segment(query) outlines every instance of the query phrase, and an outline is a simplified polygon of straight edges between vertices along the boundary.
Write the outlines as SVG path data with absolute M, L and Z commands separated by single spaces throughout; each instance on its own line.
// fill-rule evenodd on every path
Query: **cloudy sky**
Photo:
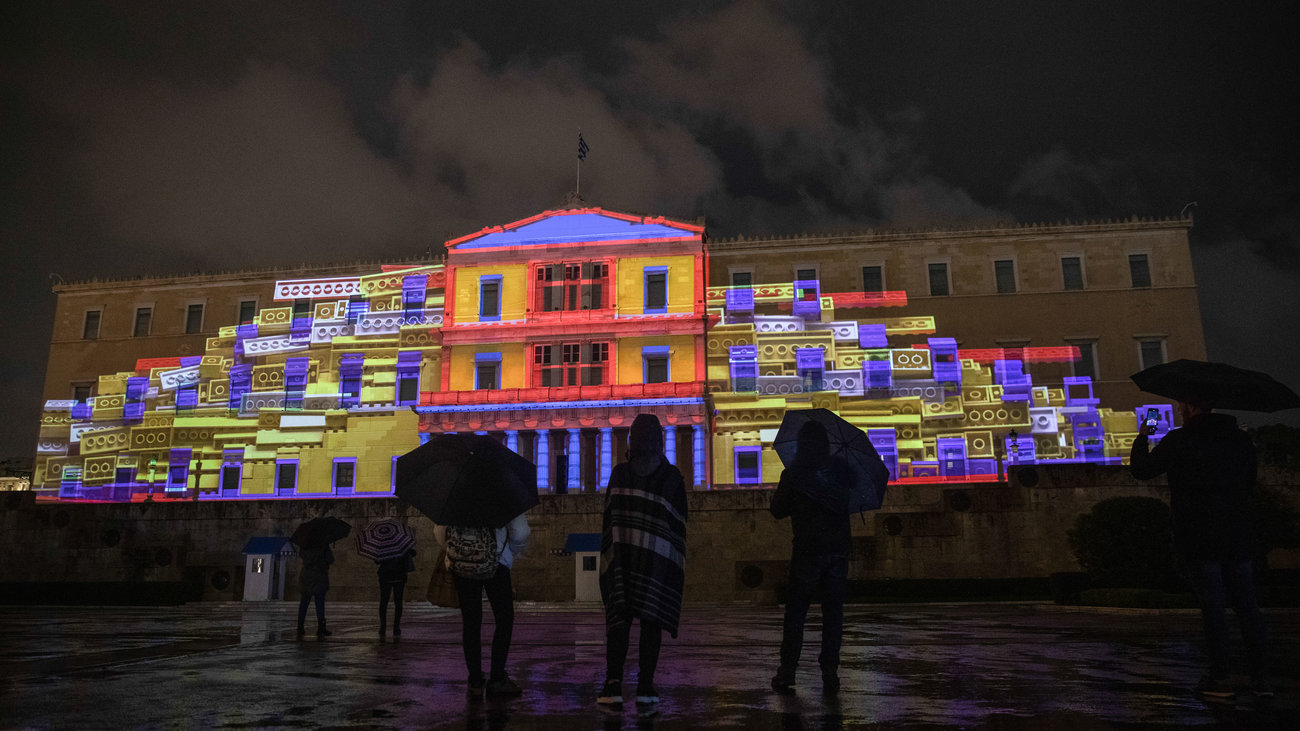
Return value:
M 557 206 L 574 186 L 576 132 L 580 127 L 592 150 L 582 172 L 582 195 L 593 204 L 691 219 L 704 215 L 711 237 L 1018 221 L 1174 216 L 1195 200 L 1192 241 L 1210 357 L 1268 371 L 1300 390 L 1300 197 L 1293 40 L 1297 35 L 1282 3 L 1131 2 L 875 2 L 500 0 L 383 3 L 364 0 L 17 1 L 0 12 L 0 226 L 6 311 L 0 327 L 5 354 L 0 363 L 0 457 L 31 455 L 53 307 L 51 273 L 64 280 L 410 256 L 451 237 Z

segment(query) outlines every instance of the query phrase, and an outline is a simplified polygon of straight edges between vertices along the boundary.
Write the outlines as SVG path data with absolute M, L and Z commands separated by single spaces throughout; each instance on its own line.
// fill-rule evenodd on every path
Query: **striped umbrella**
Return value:
M 384 518 L 372 522 L 357 534 L 358 555 L 377 561 L 400 557 L 415 546 L 415 537 L 410 527 L 390 518 Z

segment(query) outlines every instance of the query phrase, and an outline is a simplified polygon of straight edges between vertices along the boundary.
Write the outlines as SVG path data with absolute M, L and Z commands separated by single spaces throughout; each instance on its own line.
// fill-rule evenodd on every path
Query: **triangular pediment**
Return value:
M 486 228 L 476 233 L 450 240 L 446 244 L 448 251 L 537 246 L 580 243 L 607 243 L 685 240 L 699 240 L 703 233 L 703 226 L 668 219 L 664 217 L 641 216 L 605 210 L 597 207 L 583 207 L 548 211 L 505 225 Z

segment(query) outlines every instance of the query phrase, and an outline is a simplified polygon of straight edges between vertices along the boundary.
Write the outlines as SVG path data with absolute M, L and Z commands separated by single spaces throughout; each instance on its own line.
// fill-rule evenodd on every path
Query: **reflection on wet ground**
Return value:
M 1270 612 L 1278 695 L 1269 705 L 1256 704 L 1245 692 L 1236 704 L 1208 707 L 1189 693 L 1201 673 L 1198 617 L 1191 613 L 1075 612 L 1038 604 L 876 605 L 849 608 L 841 671 L 843 690 L 838 698 L 823 698 L 816 663 L 818 626 L 813 612 L 796 696 L 778 696 L 768 689 L 780 636 L 780 608 L 722 604 L 687 608 L 678 640 L 666 639 L 656 684 L 662 700 L 653 716 L 641 713 L 632 702 L 613 712 L 597 708 L 593 700 L 603 677 L 603 619 L 597 607 L 520 605 L 509 667 L 525 694 L 505 702 L 468 700 L 457 613 L 418 603 L 408 606 L 400 642 L 379 640 L 374 604 L 329 605 L 331 638 L 294 638 L 294 603 L 247 603 L 155 607 L 0 607 L 0 727 L 101 728 L 173 727 L 208 728 L 690 728 L 729 726 L 751 729 L 949 727 L 1011 729 L 1199 726 L 1288 727 L 1300 704 L 1300 613 L 1287 609 Z M 634 683 L 635 646 L 629 659 L 629 684 Z

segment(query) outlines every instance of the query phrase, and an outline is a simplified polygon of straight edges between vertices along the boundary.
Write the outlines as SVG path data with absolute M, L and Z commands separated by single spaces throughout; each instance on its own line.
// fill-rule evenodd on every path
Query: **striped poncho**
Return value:
M 627 463 L 615 465 L 607 490 L 602 529 L 600 586 L 608 626 L 627 624 L 634 618 L 657 623 L 673 637 L 677 636 L 684 580 L 686 500 L 683 478 L 677 468 L 660 456 L 660 464 L 647 475 L 641 476 Z

